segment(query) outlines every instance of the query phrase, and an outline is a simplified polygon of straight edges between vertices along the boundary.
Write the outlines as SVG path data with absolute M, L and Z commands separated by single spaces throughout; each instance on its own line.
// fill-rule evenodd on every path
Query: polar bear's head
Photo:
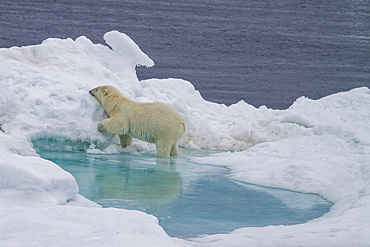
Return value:
M 120 91 L 113 87 L 108 85 L 103 85 L 105 86 L 100 86 L 93 89 L 88 92 L 93 96 L 100 102 L 104 105 L 105 101 L 109 98 L 120 97 L 122 97 L 122 95 L 120 92 Z
M 102 105 L 105 110 L 109 116 L 113 113 L 115 108 L 116 110 L 117 105 L 121 104 L 121 102 L 128 101 L 120 92 L 119 90 L 113 87 L 108 85 L 103 85 L 105 86 L 100 86 L 93 89 L 88 92 L 97 99 Z

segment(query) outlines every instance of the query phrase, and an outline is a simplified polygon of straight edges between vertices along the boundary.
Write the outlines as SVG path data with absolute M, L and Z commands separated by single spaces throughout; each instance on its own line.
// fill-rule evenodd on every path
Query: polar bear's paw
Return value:
M 104 129 L 104 125 L 100 123 L 98 126 L 98 128 L 97 128 L 99 132 L 102 132 Z

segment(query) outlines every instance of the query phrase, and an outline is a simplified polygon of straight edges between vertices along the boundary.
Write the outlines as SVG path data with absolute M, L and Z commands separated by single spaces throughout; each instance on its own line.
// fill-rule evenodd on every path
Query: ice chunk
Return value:
M 144 53 L 143 53 L 139 47 L 130 37 L 123 33 L 116 31 L 112 31 L 104 34 L 104 39 L 109 46 L 116 52 L 123 56 L 126 61 L 130 61 L 134 66 L 139 65 L 143 66 L 150 67 L 154 66 L 154 62 Z

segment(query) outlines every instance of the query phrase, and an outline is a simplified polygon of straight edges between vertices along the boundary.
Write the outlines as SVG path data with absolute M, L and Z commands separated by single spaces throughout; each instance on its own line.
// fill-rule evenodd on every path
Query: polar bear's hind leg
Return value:
M 170 154 L 171 156 L 178 155 L 178 148 L 177 143 L 176 143 L 172 145 Z
M 171 146 L 166 140 L 158 139 L 160 140 L 155 140 L 155 143 L 157 151 L 157 157 L 170 157 Z

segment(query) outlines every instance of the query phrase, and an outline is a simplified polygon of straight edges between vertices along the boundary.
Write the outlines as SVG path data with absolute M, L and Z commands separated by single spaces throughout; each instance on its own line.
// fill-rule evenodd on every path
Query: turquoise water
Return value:
M 87 154 L 83 152 L 39 152 L 42 157 L 52 161 L 71 173 L 76 179 L 80 189 L 80 194 L 93 201 L 105 207 L 111 207 L 140 210 L 156 216 L 160 224 L 170 236 L 184 238 L 196 237 L 205 234 L 228 233 L 238 228 L 245 227 L 260 227 L 270 225 L 286 225 L 302 223 L 320 216 L 329 211 L 332 204 L 317 195 L 294 192 L 281 189 L 267 188 L 235 181 L 228 178 L 228 170 L 222 167 L 207 165 L 202 165 L 190 162 L 190 157 L 209 155 L 209 151 L 181 149 L 181 156 L 164 159 L 157 158 L 151 153 L 138 155 L 127 153 L 105 155 Z

